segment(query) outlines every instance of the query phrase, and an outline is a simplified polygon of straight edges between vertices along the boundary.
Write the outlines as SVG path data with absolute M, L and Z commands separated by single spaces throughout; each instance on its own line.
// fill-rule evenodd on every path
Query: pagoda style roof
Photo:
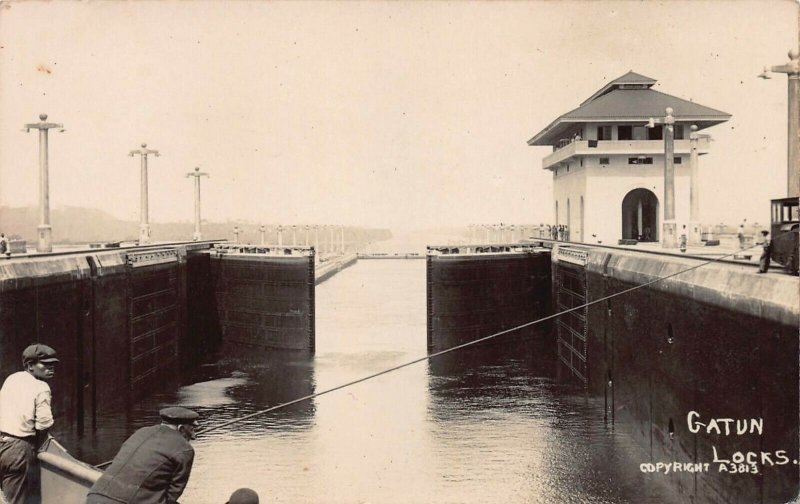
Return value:
M 582 101 L 581 106 L 611 91 L 620 87 L 620 85 L 629 86 L 635 86 L 649 88 L 653 86 L 657 82 L 656 80 L 631 71 L 629 72 L 607 84 L 583 102 Z
M 697 125 L 700 130 L 729 120 L 731 115 L 721 111 L 651 89 L 657 81 L 631 71 L 606 85 L 595 93 L 577 108 L 562 115 L 528 141 L 528 145 L 554 145 L 578 125 L 589 122 L 615 123 L 645 123 L 651 118 L 664 117 L 666 107 L 672 107 L 676 122 L 690 122 Z

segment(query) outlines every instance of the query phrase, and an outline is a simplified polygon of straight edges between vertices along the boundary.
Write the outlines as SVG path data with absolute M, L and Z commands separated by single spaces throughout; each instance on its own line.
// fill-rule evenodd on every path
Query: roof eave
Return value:
M 636 116 L 630 116 L 584 117 L 573 117 L 568 121 L 563 121 L 572 123 L 579 122 L 593 123 L 602 122 L 611 122 L 615 123 L 637 121 L 643 120 L 646 122 L 651 118 L 658 118 L 661 116 L 647 115 L 638 115 Z M 729 120 L 732 116 L 730 115 L 725 116 L 715 115 L 706 115 L 704 116 L 674 116 L 674 120 L 677 122 L 702 121 L 708 122 L 713 121 L 719 123 Z
M 542 140 L 547 137 L 550 132 L 551 132 L 559 126 L 566 123 L 571 123 L 582 122 L 582 120 L 565 119 L 561 117 L 554 121 L 544 129 L 535 135 L 530 139 L 526 142 L 530 146 L 551 146 L 551 143 L 541 143 Z
M 546 128 L 527 141 L 528 146 L 553 146 L 556 140 L 552 140 L 548 139 L 549 134 L 563 124 L 588 123 L 622 123 L 640 121 L 646 123 L 652 116 L 643 115 L 641 116 L 634 116 L 618 117 L 614 116 L 598 117 L 582 117 L 560 118 L 553 122 Z M 715 115 L 713 116 L 678 116 L 674 118 L 676 122 L 699 122 L 706 123 L 699 129 L 704 129 L 727 121 L 733 116 L 729 115 Z

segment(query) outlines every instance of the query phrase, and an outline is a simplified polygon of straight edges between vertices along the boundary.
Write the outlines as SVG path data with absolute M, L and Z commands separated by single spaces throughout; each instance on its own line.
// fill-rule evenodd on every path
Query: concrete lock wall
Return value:
M 188 254 L 187 259 L 187 330 L 180 349 L 184 370 L 194 369 L 211 355 L 215 354 L 220 350 L 222 332 L 218 315 L 214 293 L 213 277 L 211 271 L 211 254 L 199 252 Z
M 152 250 L 101 252 L 34 258 L 22 258 L 0 264 L 0 373 L 5 376 L 21 368 L 20 355 L 25 346 L 36 341 L 55 347 L 61 361 L 52 385 L 54 411 L 68 417 L 74 413 L 79 425 L 109 405 L 125 398 L 136 398 L 148 393 L 175 375 L 179 367 L 179 346 L 184 339 L 187 314 L 185 249 L 171 248 Z
M 550 262 L 549 253 L 542 251 L 521 253 L 431 255 L 427 257 L 428 318 L 427 325 L 429 350 L 437 351 L 480 338 L 533 320 L 550 313 Z M 532 330 L 523 330 L 507 337 L 516 338 L 530 334 Z
M 178 371 L 178 346 L 185 331 L 183 318 L 186 307 L 185 266 L 185 254 L 180 254 L 177 249 L 129 254 L 127 258 L 128 308 L 130 387 L 137 395 L 157 388 L 159 383 L 165 383 L 174 380 Z
M 222 347 L 251 347 L 305 350 L 314 350 L 314 256 L 285 257 L 250 254 L 211 254 L 210 262 L 216 309 L 216 314 L 221 332 Z
M 589 307 L 587 352 L 588 388 L 592 394 L 605 398 L 608 418 L 629 422 L 646 453 L 644 462 L 713 462 L 716 453 L 719 459 L 730 459 L 737 452 L 755 452 L 760 464 L 762 451 L 775 462 L 777 450 L 785 450 L 789 463 L 772 466 L 768 461 L 757 474 L 720 473 L 716 463 L 705 473 L 674 473 L 657 475 L 676 489 L 685 502 L 786 502 L 798 493 L 798 468 L 791 460 L 798 458 L 798 293 L 796 277 L 773 275 L 757 275 L 752 267 L 719 263 L 708 265 Z M 585 269 L 588 301 L 595 300 L 699 264 L 699 260 L 629 252 L 588 249 Z M 763 432 L 727 435 L 703 430 L 692 432 L 688 416 L 694 410 L 703 424 L 714 418 L 763 419 Z
M 36 341 L 55 347 L 61 360 L 52 384 L 53 408 L 61 426 L 76 425 L 79 431 L 100 412 L 119 402 L 136 399 L 181 379 L 181 371 L 189 371 L 220 350 L 224 334 L 233 342 L 241 332 L 243 320 L 255 313 L 264 314 L 263 327 L 251 333 L 268 335 L 255 343 L 266 347 L 313 349 L 313 261 L 243 262 L 227 257 L 214 261 L 213 256 L 203 252 L 209 243 L 35 257 L 22 257 L 0 262 L 0 377 L 22 369 L 21 354 L 26 346 Z M 247 297 L 257 284 L 259 294 Z
M 84 372 L 82 347 L 84 343 L 85 320 L 82 314 L 84 307 L 83 295 L 90 270 L 85 259 L 72 257 L 59 260 L 39 260 L 22 263 L 0 262 L 0 373 L 4 377 L 22 369 L 21 355 L 26 345 L 37 341 L 56 348 L 62 362 L 53 388 L 55 392 L 52 405 L 55 411 L 77 411 L 81 398 L 78 394 L 78 383 Z

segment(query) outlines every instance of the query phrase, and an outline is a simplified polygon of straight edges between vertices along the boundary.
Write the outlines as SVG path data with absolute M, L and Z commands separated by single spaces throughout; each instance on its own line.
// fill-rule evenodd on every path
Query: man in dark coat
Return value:
M 181 407 L 171 407 L 160 410 L 162 424 L 139 429 L 125 442 L 109 467 L 91 488 L 87 497 L 86 504 L 176 504 L 184 490 L 190 476 L 194 455 L 194 451 L 189 441 L 196 438 L 194 431 L 198 416 L 197 412 Z

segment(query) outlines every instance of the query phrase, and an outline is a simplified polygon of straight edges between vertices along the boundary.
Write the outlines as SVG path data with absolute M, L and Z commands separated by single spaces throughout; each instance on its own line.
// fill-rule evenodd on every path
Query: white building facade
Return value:
M 530 146 L 552 146 L 553 152 L 543 159 L 543 168 L 552 172 L 554 178 L 553 191 L 554 207 L 552 224 L 568 226 L 570 241 L 590 243 L 616 243 L 621 239 L 644 241 L 659 241 L 664 217 L 664 133 L 662 124 L 648 125 L 649 120 L 663 118 L 667 107 L 672 107 L 674 119 L 675 217 L 679 234 L 686 233 L 696 216 L 690 216 L 690 197 L 699 198 L 699 194 L 690 195 L 690 129 L 693 124 L 701 130 L 728 120 L 731 115 L 692 102 L 652 90 L 655 80 L 630 72 L 606 85 L 575 109 L 562 115 L 528 141 Z M 698 135 L 696 142 L 698 156 L 708 153 L 710 140 L 707 135 Z

